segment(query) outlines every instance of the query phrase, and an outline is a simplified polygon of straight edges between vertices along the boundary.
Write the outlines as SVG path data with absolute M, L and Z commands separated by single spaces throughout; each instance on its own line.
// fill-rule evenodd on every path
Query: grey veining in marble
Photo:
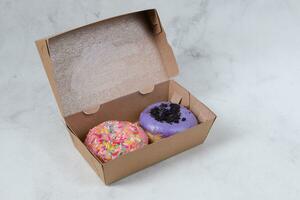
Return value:
M 300 98 L 300 3 L 296 0 L 240 0 L 226 1 L 198 0 L 150 1 L 142 0 L 115 1 L 93 0 L 89 1 L 33 0 L 24 1 L 12 0 L 0 0 L 0 132 L 0 198 L 5 200 L 16 199 L 28 200 L 41 199 L 142 199 L 182 199 L 229 199 L 247 199 L 298 200 L 300 196 L 300 130 L 299 126 L 300 112 L 299 106 Z M 36 39 L 81 25 L 119 14 L 153 7 L 157 8 L 180 67 L 180 74 L 176 79 L 216 112 L 219 117 L 208 138 L 204 144 L 137 173 L 116 183 L 109 187 L 104 186 L 85 161 L 73 147 L 61 120 L 45 74 L 34 44 Z

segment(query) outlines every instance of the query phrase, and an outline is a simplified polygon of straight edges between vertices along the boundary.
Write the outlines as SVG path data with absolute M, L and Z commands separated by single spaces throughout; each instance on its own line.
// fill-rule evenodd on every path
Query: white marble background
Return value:
M 6 200 L 65 199 L 203 199 L 208 200 L 215 199 L 244 200 L 249 199 L 296 200 L 300 199 L 300 89 L 300 2 L 296 0 L 235 0 L 205 1 L 187 0 L 165 1 L 127 0 L 109 1 L 49 0 L 45 1 L 33 0 L 0 0 L 0 172 L 0 199 Z M 74 27 L 123 13 L 154 7 L 158 9 L 169 39 L 177 57 L 181 72 L 177 80 L 215 111 L 219 117 L 206 142 L 202 145 L 137 173 L 108 187 L 102 183 L 72 145 L 59 115 L 44 71 L 34 44 L 36 39 Z

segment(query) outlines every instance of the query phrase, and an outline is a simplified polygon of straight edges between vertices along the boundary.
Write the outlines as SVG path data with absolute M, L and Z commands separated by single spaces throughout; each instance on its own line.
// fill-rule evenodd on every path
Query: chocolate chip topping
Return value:
M 180 105 L 172 103 L 168 104 L 166 103 L 162 103 L 158 106 L 153 107 L 150 111 L 151 117 L 160 122 L 166 122 L 170 124 L 175 123 L 179 123 L 180 117 L 181 116 L 180 109 Z M 182 121 L 184 121 L 187 119 L 183 118 Z

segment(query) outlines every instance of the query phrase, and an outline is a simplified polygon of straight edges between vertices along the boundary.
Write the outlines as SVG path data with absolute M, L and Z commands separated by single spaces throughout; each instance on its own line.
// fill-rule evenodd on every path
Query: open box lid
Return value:
M 168 43 L 156 10 L 152 9 L 124 15 L 108 19 L 84 26 L 49 38 L 40 40 L 36 42 L 43 63 L 54 94 L 61 112 L 64 117 L 95 107 L 119 97 L 138 91 L 150 92 L 153 86 L 166 80 L 178 74 L 178 67 L 171 48 Z

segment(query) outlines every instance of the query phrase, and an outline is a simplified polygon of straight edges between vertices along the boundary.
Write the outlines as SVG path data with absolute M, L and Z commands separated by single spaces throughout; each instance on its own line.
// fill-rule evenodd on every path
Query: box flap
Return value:
M 48 77 L 63 116 L 67 116 L 104 103 L 119 97 L 147 88 L 164 81 L 178 74 L 178 69 L 174 55 L 168 43 L 163 29 L 160 23 L 156 10 L 148 10 L 135 13 L 128 14 L 98 22 L 66 32 L 44 40 L 44 44 L 47 45 L 47 50 L 42 52 L 37 41 L 37 43 Z M 48 60 L 45 65 L 45 59 Z

